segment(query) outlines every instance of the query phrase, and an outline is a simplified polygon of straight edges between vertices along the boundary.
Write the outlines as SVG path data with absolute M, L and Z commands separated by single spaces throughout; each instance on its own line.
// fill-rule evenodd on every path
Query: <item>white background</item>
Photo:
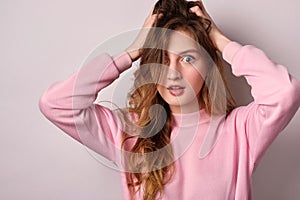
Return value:
M 64 0 L 54 0 L 50 1 L 40 0 L 1 0 L 0 5 L 0 65 L 1 69 L 0 78 L 1 97 L 0 112 L 1 127 L 0 138 L 0 199 L 7 200 L 51 200 L 61 200 L 70 199 L 74 200 L 121 199 L 121 187 L 118 173 L 102 165 L 89 155 L 85 148 L 46 120 L 40 112 L 38 106 L 38 100 L 46 88 L 51 84 L 56 81 L 65 79 L 78 69 L 86 56 L 100 43 L 115 35 L 141 26 L 154 1 L 138 0 L 117 0 L 113 1 L 93 0 L 78 1 Z M 300 22 L 299 1 L 293 0 L 280 1 L 266 0 L 205 0 L 207 9 L 224 32 L 232 39 L 244 44 L 252 44 L 264 50 L 274 61 L 287 66 L 290 72 L 299 80 L 300 76 L 300 36 Z M 296 115 L 288 126 L 271 146 L 254 175 L 253 186 L 254 200 L 261 200 L 270 199 L 277 200 L 285 199 L 294 200 L 299 199 L 300 193 L 300 111 Z M 248 87 L 244 86 L 244 79 L 237 79 L 235 84 L 231 83 L 240 105 L 251 100 Z

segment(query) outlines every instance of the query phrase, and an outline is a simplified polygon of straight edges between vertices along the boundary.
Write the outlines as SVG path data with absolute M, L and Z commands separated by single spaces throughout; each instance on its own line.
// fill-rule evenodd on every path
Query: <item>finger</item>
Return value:
M 150 15 L 146 18 L 145 22 L 145 26 L 148 27 L 152 27 L 157 20 L 158 19 L 159 19 L 164 16 L 163 15 L 162 13 L 157 14 L 159 13 L 157 13 L 155 14 Z
M 202 0 L 198 0 L 198 1 L 200 5 L 200 9 L 203 13 L 204 15 L 208 15 L 208 14 Z
M 190 10 L 191 12 L 196 14 L 197 16 L 201 17 L 205 17 L 204 13 L 203 12 L 200 8 L 199 6 L 193 6 L 195 7 L 191 7 Z
M 155 10 L 155 6 L 154 4 L 151 8 L 151 10 L 147 17 L 147 19 L 150 19 L 151 20 L 156 18 L 157 14 L 153 14 L 154 8 Z
M 161 18 L 164 15 L 161 13 L 158 14 L 158 13 L 153 14 L 154 8 L 155 10 L 155 6 L 154 4 L 151 8 L 151 10 L 147 17 L 146 18 L 144 22 L 144 27 L 152 27 L 156 21 L 156 20 Z
M 156 21 L 159 16 L 158 14 L 154 14 L 152 15 L 147 17 L 144 23 L 144 27 L 152 27 Z
M 159 19 L 163 17 L 163 14 L 162 13 L 158 14 L 158 17 L 157 18 Z
M 155 6 L 154 4 L 151 8 L 151 10 L 149 14 L 149 16 L 153 15 L 153 11 L 154 11 Z

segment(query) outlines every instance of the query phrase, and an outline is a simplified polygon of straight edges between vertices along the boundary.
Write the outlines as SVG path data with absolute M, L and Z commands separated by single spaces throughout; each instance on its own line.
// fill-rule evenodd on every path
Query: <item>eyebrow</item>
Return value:
M 178 52 L 179 56 L 180 55 L 188 53 L 195 53 L 200 54 L 200 51 L 196 49 L 188 49 L 181 52 Z
M 169 52 L 175 54 L 176 55 L 180 55 L 178 56 L 183 55 L 189 53 L 194 53 L 200 55 L 202 55 L 200 50 L 194 49 L 196 48 L 190 48 L 192 49 L 187 49 L 183 51 L 179 52 L 171 51 L 172 50 L 167 50 L 165 53 Z

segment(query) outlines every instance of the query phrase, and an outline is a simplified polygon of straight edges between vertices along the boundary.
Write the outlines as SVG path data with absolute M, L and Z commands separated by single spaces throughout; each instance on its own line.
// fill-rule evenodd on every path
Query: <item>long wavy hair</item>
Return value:
M 164 100 L 157 91 L 158 80 L 161 73 L 159 65 L 162 65 L 167 42 L 170 35 L 169 30 L 186 32 L 205 49 L 211 60 L 208 73 L 204 83 L 198 95 L 198 99 L 202 104 L 206 112 L 211 115 L 228 115 L 236 106 L 235 102 L 229 90 L 224 77 L 223 62 L 214 45 L 209 36 L 211 28 L 211 21 L 189 12 L 190 8 L 196 5 L 200 6 L 199 2 L 195 2 L 183 0 L 159 0 L 155 5 L 153 13 L 162 14 L 162 17 L 158 18 L 152 30 L 148 33 L 141 56 L 139 69 L 134 73 L 135 77 L 133 89 L 129 94 L 129 112 L 138 115 L 134 125 L 141 128 L 138 134 L 134 136 L 128 133 L 124 133 L 123 147 L 127 141 L 134 141 L 130 148 L 131 153 L 128 159 L 129 171 L 126 175 L 128 185 L 132 198 L 139 192 L 142 192 L 144 200 L 151 200 L 156 198 L 157 196 L 162 197 L 165 185 L 171 180 L 176 166 L 173 161 L 173 152 L 170 143 L 170 139 L 172 128 L 174 122 L 169 105 Z M 163 121 L 161 116 L 166 116 Z M 160 152 L 158 153 L 150 154 L 154 152 Z

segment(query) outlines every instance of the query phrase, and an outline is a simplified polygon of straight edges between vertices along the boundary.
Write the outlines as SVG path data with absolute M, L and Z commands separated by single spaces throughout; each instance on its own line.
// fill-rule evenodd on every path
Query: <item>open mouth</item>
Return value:
M 176 85 L 172 85 L 174 86 L 170 86 L 167 88 L 171 95 L 175 96 L 179 96 L 183 94 L 184 92 L 185 87 Z

